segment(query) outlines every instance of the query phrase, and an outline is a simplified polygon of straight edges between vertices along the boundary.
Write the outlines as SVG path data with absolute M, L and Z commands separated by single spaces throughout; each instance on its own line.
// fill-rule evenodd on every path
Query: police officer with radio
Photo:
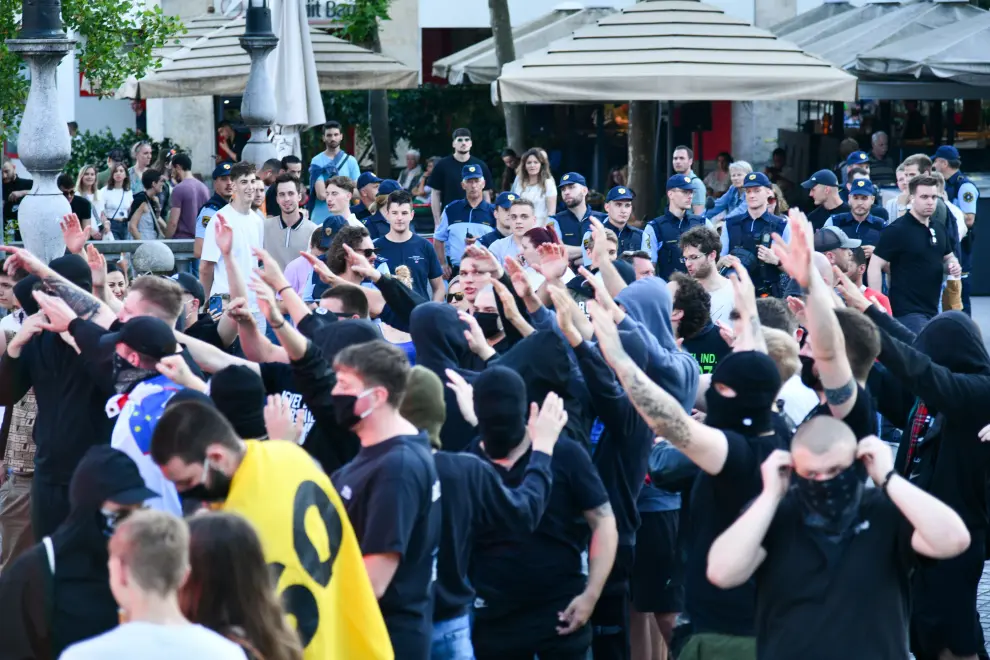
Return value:
M 567 248 L 568 258 L 572 261 L 582 259 L 582 240 L 586 233 L 590 232 L 591 227 L 589 218 L 594 217 L 604 222 L 607 216 L 603 213 L 591 209 L 587 202 L 588 189 L 585 177 L 578 172 L 568 172 L 561 177 L 559 187 L 560 195 L 567 209 L 556 214 L 547 222 L 547 226 L 553 228 Z
M 871 213 L 876 195 L 876 190 L 869 179 L 856 179 L 852 183 L 849 195 L 849 203 L 850 211 L 831 216 L 825 223 L 825 227 L 831 226 L 841 229 L 849 236 L 860 240 L 868 259 L 872 256 L 873 248 L 878 242 L 885 223 L 883 219 Z
M 694 189 L 693 180 L 689 174 L 676 174 L 667 181 L 667 191 L 668 205 L 665 214 L 650 221 L 644 229 L 642 248 L 648 253 L 656 268 L 656 275 L 664 279 L 669 279 L 672 273 L 676 271 L 686 272 L 679 244 L 680 236 L 685 232 L 694 227 L 705 224 L 711 227 L 711 222 L 702 216 L 697 216 L 691 212 Z
M 967 234 L 961 241 L 960 265 L 962 270 L 962 296 L 963 310 L 967 315 L 971 315 L 969 274 L 971 267 L 976 213 L 979 191 L 974 183 L 960 171 L 961 163 L 960 155 L 956 147 L 949 145 L 942 145 L 937 149 L 933 159 L 933 168 L 944 176 L 946 197 L 963 212 L 968 230 Z
M 443 268 L 445 278 L 450 279 L 459 269 L 461 258 L 466 247 L 487 234 L 496 230 L 495 205 L 484 200 L 486 181 L 481 167 L 469 162 L 462 167 L 462 186 L 466 197 L 449 202 L 441 214 L 440 221 L 433 237 L 434 249 Z
M 195 225 L 194 252 L 195 259 L 191 262 L 194 266 L 195 271 L 193 275 L 198 277 L 198 260 L 201 255 L 206 228 L 215 213 L 230 202 L 233 192 L 233 184 L 229 173 L 234 163 L 227 161 L 217 165 L 213 171 L 214 189 L 213 195 L 199 211 Z
M 780 272 L 777 266 L 779 261 L 770 248 L 773 233 L 779 233 L 785 242 L 789 242 L 790 234 L 787 222 L 784 218 L 768 213 L 768 198 L 773 193 L 771 184 L 767 176 L 759 171 L 746 175 L 743 186 L 747 207 L 746 211 L 726 218 L 721 237 L 722 255 L 731 254 L 739 258 L 750 274 L 758 295 L 775 295 L 780 293 Z
M 633 190 L 625 186 L 615 186 L 607 193 L 605 207 L 609 218 L 602 223 L 605 228 L 611 230 L 616 234 L 618 241 L 617 250 L 619 254 L 638 251 L 642 248 L 644 230 L 629 225 L 629 220 L 632 214 L 632 201 L 636 198 Z M 588 251 L 591 244 L 591 233 L 589 229 L 584 235 L 582 241 L 583 263 L 586 268 L 591 268 L 591 259 Z

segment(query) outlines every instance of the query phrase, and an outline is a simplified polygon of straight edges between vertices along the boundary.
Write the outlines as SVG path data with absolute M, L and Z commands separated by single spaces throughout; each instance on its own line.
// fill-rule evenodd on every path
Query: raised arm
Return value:
M 609 293 L 613 298 L 628 286 L 608 256 L 608 245 L 603 224 L 596 218 L 592 216 L 590 220 L 594 249 L 602 280 Z

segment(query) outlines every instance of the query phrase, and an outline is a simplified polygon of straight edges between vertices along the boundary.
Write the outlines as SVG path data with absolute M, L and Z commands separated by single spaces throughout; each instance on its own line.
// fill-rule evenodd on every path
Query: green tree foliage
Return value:
M 181 150 L 180 147 L 167 138 L 161 142 L 149 140 L 147 136 L 142 136 L 132 129 L 125 130 L 120 136 L 115 136 L 107 129 L 102 132 L 92 133 L 88 131 L 80 132 L 72 141 L 72 148 L 70 160 L 62 171 L 75 178 L 81 168 L 87 165 L 95 165 L 99 171 L 106 169 L 107 154 L 113 149 L 118 148 L 129 156 L 132 146 L 139 141 L 149 141 L 152 147 L 152 166 L 158 161 L 159 155 L 172 149 Z
M 93 87 L 93 92 L 110 95 L 131 76 L 140 77 L 159 66 L 160 59 L 153 55 L 154 49 L 160 48 L 184 29 L 179 18 L 165 15 L 160 7 L 147 5 L 140 0 L 62 0 L 63 27 L 73 32 L 80 69 Z M 0 0 L 0 140 L 19 122 L 28 91 L 28 82 L 23 70 L 21 58 L 7 49 L 6 39 L 15 38 L 20 28 L 21 0 Z

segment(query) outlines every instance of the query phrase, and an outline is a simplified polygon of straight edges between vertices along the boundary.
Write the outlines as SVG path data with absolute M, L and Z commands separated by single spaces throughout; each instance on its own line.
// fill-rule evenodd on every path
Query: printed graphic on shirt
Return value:
M 298 439 L 298 444 L 302 445 L 315 422 L 315 418 L 303 401 L 302 395 L 298 393 L 286 389 L 281 392 L 282 401 L 288 400 L 294 420 L 297 412 L 301 411 L 304 419 L 303 431 Z

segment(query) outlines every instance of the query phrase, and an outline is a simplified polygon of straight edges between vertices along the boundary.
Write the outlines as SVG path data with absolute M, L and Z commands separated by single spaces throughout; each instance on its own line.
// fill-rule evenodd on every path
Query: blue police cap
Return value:
M 743 188 L 750 188 L 759 187 L 772 188 L 772 185 L 768 177 L 763 172 L 752 172 L 754 173 L 747 174 L 744 179 Z
M 667 191 L 677 189 L 694 191 L 691 177 L 684 174 L 676 174 L 668 179 L 666 186 Z
M 339 230 L 348 225 L 346 218 L 338 215 L 330 215 L 322 223 L 319 243 L 319 247 L 325 250 L 329 248 L 333 238 Z
M 824 169 L 816 172 L 806 181 L 801 184 L 803 188 L 811 190 L 815 185 L 821 185 L 833 187 L 838 187 L 838 180 L 835 174 L 829 170 Z
M 559 183 L 559 188 L 562 188 L 572 184 L 584 186 L 588 186 L 585 177 L 579 173 L 575 172 L 569 172 L 564 174 Z
M 869 160 L 869 155 L 862 151 L 853 151 L 847 158 L 846 165 L 850 166 L 868 164 Z
M 370 172 L 364 172 L 359 175 L 357 182 L 357 188 L 360 189 L 370 184 L 377 183 L 381 183 L 382 179 L 378 178 L 374 173 Z
M 217 165 L 214 170 L 212 176 L 213 179 L 226 176 L 230 176 L 230 171 L 234 163 L 228 161 L 224 161 Z
M 377 195 L 386 195 L 402 189 L 401 185 L 396 180 L 390 179 L 385 179 L 381 181 Z
M 625 186 L 615 186 L 607 193 L 606 202 L 609 202 L 623 200 L 633 200 L 635 197 L 635 193 L 629 188 Z
M 942 158 L 946 160 L 961 160 L 959 152 L 957 148 L 951 145 L 941 145 L 936 151 L 936 152 L 932 158 L 933 161 L 938 158 Z
M 857 179 L 851 182 L 850 190 L 849 194 L 851 195 L 876 196 L 876 191 L 874 185 L 869 179 Z
M 484 177 L 483 169 L 478 164 L 467 164 L 462 167 L 462 180 L 478 179 Z
M 497 197 L 495 201 L 495 206 L 505 209 L 510 208 L 515 201 L 520 197 L 513 192 L 502 192 Z

